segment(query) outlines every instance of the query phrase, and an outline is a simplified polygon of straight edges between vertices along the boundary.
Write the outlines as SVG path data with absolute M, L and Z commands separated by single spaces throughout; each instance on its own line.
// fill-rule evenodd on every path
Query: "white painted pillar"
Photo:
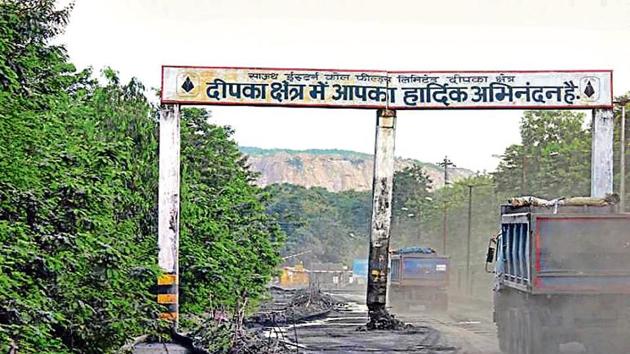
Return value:
M 593 109 L 592 128 L 592 149 L 591 172 L 591 196 L 602 198 L 609 194 L 613 193 L 613 151 L 614 129 L 613 111 L 610 109 Z
M 620 179 L 619 192 L 620 198 L 619 209 L 621 213 L 625 212 L 625 143 L 625 106 L 628 102 L 623 102 L 621 109 L 620 134 Z
M 159 186 L 158 223 L 158 264 L 164 274 L 158 279 L 158 302 L 166 307 L 159 317 L 173 322 L 173 326 L 177 328 L 179 310 L 178 305 L 178 277 L 179 224 L 180 186 L 180 109 L 179 105 L 165 105 L 160 111 L 159 134 Z
M 394 168 L 394 160 L 396 111 L 383 109 L 377 111 L 377 120 L 374 165 L 372 210 L 370 237 L 367 298 L 368 313 L 371 321 L 375 321 L 386 313 L 387 280 L 389 255 L 389 245 L 391 224 Z

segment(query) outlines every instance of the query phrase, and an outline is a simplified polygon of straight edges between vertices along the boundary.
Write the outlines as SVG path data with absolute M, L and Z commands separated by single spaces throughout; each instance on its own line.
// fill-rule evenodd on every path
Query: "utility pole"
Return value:
M 443 250 L 443 254 L 446 255 L 447 249 L 448 227 L 448 206 L 445 200 L 443 209 L 442 226 L 442 230 L 443 234 L 442 236 Z M 448 179 L 448 167 L 456 167 L 456 165 L 445 155 L 444 159 L 437 164 L 444 168 L 444 185 L 445 187 L 449 184 Z
M 442 228 L 443 234 L 442 240 L 443 246 L 442 244 L 443 255 L 446 255 L 447 251 L 447 247 L 448 223 L 448 204 L 444 201 L 443 208 L 443 213 Z
M 526 186 L 527 182 L 527 160 L 528 156 L 525 154 L 523 154 L 522 159 L 522 165 L 521 186 L 521 193 L 522 195 L 526 195 L 528 194 Z
M 472 192 L 474 185 L 467 185 L 469 190 L 468 197 L 468 213 L 467 242 L 466 265 L 466 290 L 469 295 L 472 283 L 470 277 L 470 249 L 471 237 L 472 215 Z
M 438 165 L 444 168 L 444 185 L 446 186 L 448 183 L 448 168 L 451 167 L 456 167 L 456 166 L 451 160 L 450 161 L 446 155 L 442 161 L 438 163 Z
M 468 294 L 472 293 L 472 283 L 470 271 L 471 236 L 472 232 L 472 206 L 473 188 L 476 187 L 488 186 L 490 184 L 467 184 L 468 190 L 468 209 L 467 232 L 467 240 L 466 263 L 466 285 Z
M 389 247 L 392 212 L 392 203 L 394 168 L 395 129 L 396 117 L 396 111 L 387 109 L 379 109 L 377 113 L 376 136 L 374 160 L 374 165 L 372 209 L 368 271 L 368 280 L 366 302 L 368 309 L 369 321 L 368 328 L 373 328 L 383 321 L 391 318 L 386 309 L 387 285 L 389 254 Z
M 626 99 L 618 102 L 614 102 L 621 106 L 620 134 L 620 182 L 619 193 L 620 199 L 619 206 L 619 210 L 621 213 L 625 212 L 625 143 L 625 107 L 630 100 Z

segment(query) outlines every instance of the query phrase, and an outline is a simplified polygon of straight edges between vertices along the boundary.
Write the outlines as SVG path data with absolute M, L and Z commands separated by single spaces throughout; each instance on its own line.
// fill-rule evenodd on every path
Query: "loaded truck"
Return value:
M 578 201 L 562 203 L 517 203 L 501 206 L 501 231 L 492 240 L 486 261 L 495 263 L 494 306 L 493 316 L 497 327 L 500 348 L 505 354 L 557 354 L 564 345 L 578 345 L 590 353 L 630 353 L 630 215 L 616 213 L 615 206 L 604 201 L 578 197 Z
M 388 294 L 390 306 L 397 311 L 412 311 L 417 309 L 431 311 L 446 311 L 448 306 L 448 279 L 449 261 L 448 257 L 439 255 L 432 248 L 422 247 L 407 247 L 390 252 L 390 282 Z
M 367 281 L 368 265 L 368 259 L 354 259 L 352 266 L 352 283 L 358 285 L 366 285 Z

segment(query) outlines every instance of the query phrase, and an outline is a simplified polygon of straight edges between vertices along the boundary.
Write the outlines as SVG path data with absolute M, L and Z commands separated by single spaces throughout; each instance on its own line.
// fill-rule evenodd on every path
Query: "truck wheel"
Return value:
M 528 335 L 526 331 L 524 312 L 516 308 L 510 308 L 508 312 L 508 327 L 509 331 L 508 340 L 508 354 L 530 354 L 530 350 L 526 347 L 529 344 Z
M 498 336 L 499 348 L 503 353 L 508 353 L 509 346 L 508 327 L 507 317 L 504 311 L 500 311 L 502 312 L 497 312 L 496 316 L 497 336 Z
M 520 346 L 518 342 L 520 338 L 518 329 L 519 329 L 518 323 L 517 310 L 511 307 L 506 314 L 506 328 L 507 348 L 506 352 L 509 354 L 519 354 Z
M 525 309 L 522 313 L 522 328 L 524 349 L 523 354 L 533 354 L 544 353 L 551 354 L 551 352 L 545 350 L 542 329 L 542 325 L 536 316 L 536 312 Z
M 500 326 L 506 328 L 506 332 L 499 331 L 499 341 L 501 350 L 510 354 L 542 354 L 540 353 L 550 354 L 544 348 L 541 328 L 534 314 L 526 309 L 512 308 L 507 311 L 506 326 Z

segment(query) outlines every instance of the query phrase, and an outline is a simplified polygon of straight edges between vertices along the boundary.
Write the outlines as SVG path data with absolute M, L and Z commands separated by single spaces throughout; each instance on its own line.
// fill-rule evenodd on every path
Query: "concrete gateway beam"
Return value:
M 321 107 L 330 108 L 398 109 L 588 109 L 612 107 L 612 70 L 492 71 L 387 71 L 365 70 L 309 69 L 253 68 L 163 66 L 161 100 L 163 104 L 186 104 Z

